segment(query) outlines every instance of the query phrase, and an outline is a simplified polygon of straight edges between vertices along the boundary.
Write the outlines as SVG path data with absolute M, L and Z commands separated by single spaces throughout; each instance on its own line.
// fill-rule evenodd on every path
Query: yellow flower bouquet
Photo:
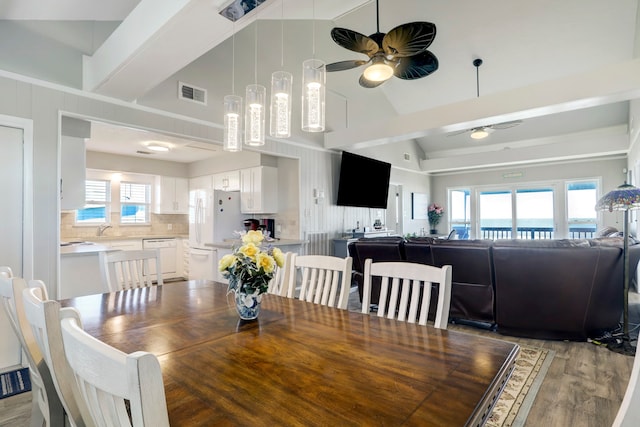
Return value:
M 239 314 L 242 318 L 257 318 L 257 313 L 252 317 L 253 313 L 244 313 L 247 317 L 243 317 L 243 312 L 259 309 L 262 294 L 266 293 L 270 282 L 273 278 L 276 267 L 282 267 L 284 263 L 284 256 L 280 248 L 269 246 L 265 249 L 261 248 L 265 237 L 261 231 L 251 230 L 242 235 L 242 245 L 231 254 L 225 255 L 220 259 L 218 268 L 229 281 L 228 290 L 236 294 L 236 301 Z

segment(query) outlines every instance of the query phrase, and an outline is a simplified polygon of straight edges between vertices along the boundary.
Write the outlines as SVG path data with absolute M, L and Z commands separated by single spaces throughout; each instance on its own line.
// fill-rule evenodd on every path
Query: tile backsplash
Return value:
M 122 237 L 124 238 L 142 236 L 174 236 L 188 235 L 189 230 L 188 223 L 188 215 L 184 214 L 151 214 L 151 224 L 147 225 L 120 225 L 120 213 L 111 213 L 111 228 L 106 229 L 103 234 L 104 237 Z M 61 228 L 60 233 L 62 241 L 85 240 L 90 240 L 97 237 L 98 233 L 98 225 L 93 226 L 75 225 L 75 212 L 61 212 Z

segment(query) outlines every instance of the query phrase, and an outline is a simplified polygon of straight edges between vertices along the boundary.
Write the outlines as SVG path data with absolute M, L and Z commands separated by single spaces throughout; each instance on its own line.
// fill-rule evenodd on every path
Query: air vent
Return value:
M 192 85 L 181 82 L 179 82 L 178 91 L 178 95 L 179 99 L 185 100 L 197 103 L 203 105 L 207 105 L 207 91 L 204 89 L 196 87 Z
M 406 161 L 410 161 L 411 159 L 411 158 L 410 154 L 406 153 L 404 153 L 404 160 Z

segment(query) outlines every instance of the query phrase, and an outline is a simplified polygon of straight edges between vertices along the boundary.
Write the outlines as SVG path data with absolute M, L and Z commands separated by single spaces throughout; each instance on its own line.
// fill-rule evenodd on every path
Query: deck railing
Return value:
M 518 227 L 516 230 L 516 237 L 512 236 L 512 227 L 482 227 L 480 239 L 490 239 L 494 240 L 501 239 L 511 239 L 513 238 L 531 240 L 542 239 L 555 239 L 554 227 Z M 569 239 L 584 239 L 593 238 L 595 234 L 595 229 L 584 227 L 571 227 L 569 230 Z M 456 229 L 458 236 L 469 236 L 468 229 L 460 228 L 460 230 Z

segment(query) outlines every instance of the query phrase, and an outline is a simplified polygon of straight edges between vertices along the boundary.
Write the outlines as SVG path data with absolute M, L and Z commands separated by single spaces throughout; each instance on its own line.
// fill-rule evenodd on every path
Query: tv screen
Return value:
M 391 164 L 381 161 L 350 153 L 343 151 L 338 186 L 337 205 L 341 206 L 364 207 L 386 209 L 391 168 Z

